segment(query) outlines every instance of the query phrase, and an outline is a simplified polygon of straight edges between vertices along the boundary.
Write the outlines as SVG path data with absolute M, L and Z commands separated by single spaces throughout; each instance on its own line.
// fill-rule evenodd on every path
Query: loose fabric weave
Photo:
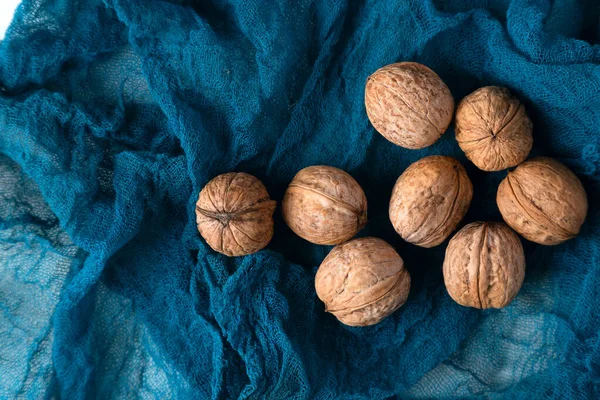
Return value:
M 600 398 L 600 12 L 597 0 L 378 0 L 24 0 L 0 48 L 0 277 L 0 398 L 124 399 L 296 399 L 475 398 Z M 475 188 L 472 206 L 464 221 L 502 220 L 495 203 L 496 188 L 507 172 L 483 173 L 464 158 L 450 129 L 434 146 L 421 150 L 405 150 L 386 141 L 370 126 L 363 104 L 365 79 L 382 65 L 409 59 L 426 64 L 444 78 L 457 101 L 481 85 L 504 85 L 522 99 L 534 124 L 534 154 L 558 158 L 580 177 L 588 194 L 590 210 L 579 237 L 558 246 L 546 247 L 523 241 L 527 259 L 526 281 L 517 299 L 506 309 L 481 311 L 458 306 L 447 295 L 440 272 L 446 244 L 426 250 L 401 241 L 388 220 L 387 209 L 393 183 L 409 164 L 432 153 L 454 156 L 464 164 Z M 296 171 L 313 164 L 327 164 L 347 170 L 364 187 L 369 203 L 369 224 L 359 235 L 377 236 L 391 243 L 404 259 L 414 282 L 407 304 L 376 327 L 346 328 L 325 311 L 313 287 L 315 270 L 330 248 L 310 244 L 291 233 L 276 210 L 275 237 L 266 250 L 247 257 L 227 258 L 212 251 L 196 232 L 194 206 L 199 190 L 216 174 L 240 170 L 259 177 L 278 203 Z

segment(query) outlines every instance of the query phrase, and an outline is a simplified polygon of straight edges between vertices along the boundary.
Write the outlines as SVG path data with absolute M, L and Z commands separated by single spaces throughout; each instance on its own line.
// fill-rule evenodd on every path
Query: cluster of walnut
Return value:
M 326 166 L 312 166 L 304 169 L 296 174 L 285 193 L 282 205 L 283 218 L 289 227 L 299 236 L 315 244 L 336 245 L 319 267 L 315 280 L 315 286 L 318 297 L 324 302 L 326 311 L 334 315 L 341 322 L 350 326 L 365 326 L 375 324 L 392 313 L 405 303 L 409 293 L 411 280 L 402 259 L 391 245 L 380 239 L 371 237 L 350 240 L 367 224 L 367 201 L 364 192 L 358 183 L 347 173 L 337 168 Z
M 477 90 L 459 102 L 455 116 L 456 140 L 468 159 L 483 171 L 497 171 L 515 167 L 500 184 L 497 194 L 497 203 L 504 222 L 474 222 L 465 226 L 449 241 L 443 266 L 444 281 L 449 294 L 458 304 L 479 308 L 499 308 L 508 305 L 520 290 L 525 274 L 525 256 L 521 242 L 514 230 L 530 241 L 548 245 L 559 244 L 577 235 L 587 215 L 587 197 L 581 182 L 567 167 L 553 159 L 541 157 L 525 161 L 532 147 L 532 124 L 522 104 L 506 88 L 489 86 Z M 325 309 L 347 326 L 365 326 L 378 323 L 405 303 L 410 290 L 411 278 L 400 255 L 386 241 L 371 237 L 352 239 L 367 223 L 367 201 L 364 191 L 353 177 L 338 168 L 320 165 L 307 167 L 298 172 L 286 190 L 282 203 L 282 216 L 289 228 L 299 236 L 315 244 L 336 245 L 320 265 L 315 278 L 316 293 L 325 305 Z M 365 93 L 366 112 L 376 130 L 393 143 L 411 149 L 419 149 L 433 144 L 448 128 L 454 114 L 454 100 L 447 86 L 432 70 L 418 63 L 402 62 L 381 68 L 368 78 Z M 426 248 L 441 245 L 456 230 L 469 209 L 473 193 L 473 186 L 464 167 L 455 159 L 447 156 L 428 156 L 410 165 L 399 177 L 393 189 L 389 205 L 389 218 L 396 232 L 407 242 Z M 274 228 L 273 215 L 276 205 L 259 179 L 244 173 L 228 173 L 215 177 L 201 190 L 196 208 L 198 230 L 212 249 L 228 256 L 247 255 L 263 249 L 271 240 Z
M 409 294 L 411 279 L 402 259 L 391 245 L 380 239 L 371 237 L 350 240 L 367 224 L 367 200 L 364 192 L 354 178 L 344 171 L 334 167 L 321 165 L 307 167 L 298 172 L 286 190 L 282 203 L 282 215 L 285 222 L 297 235 L 315 244 L 336 245 L 322 263 L 315 278 L 315 286 L 318 297 L 325 303 L 326 311 L 334 315 L 344 324 L 352 326 L 365 326 L 377 323 L 404 304 Z M 276 201 L 271 200 L 264 186 L 256 177 L 243 173 L 226 173 L 211 180 L 201 191 L 196 206 L 197 224 L 199 232 L 213 250 L 229 256 L 238 256 L 250 254 L 262 249 L 270 242 L 274 230 L 273 215 Z
M 498 308 L 506 306 L 518 293 L 524 279 L 525 259 L 520 240 L 511 228 L 530 241 L 546 245 L 556 245 L 578 235 L 587 213 L 587 196 L 579 179 L 564 165 L 553 159 L 540 157 L 525 161 L 533 146 L 532 124 L 522 103 L 505 88 L 488 85 L 468 95 L 458 104 L 455 115 L 456 140 L 468 159 L 482 171 L 499 171 L 515 167 L 500 184 L 497 193 L 498 207 L 505 223 L 477 222 L 465 226 L 449 242 L 443 268 L 444 280 L 450 296 L 460 304 L 478 308 Z M 401 62 L 381 68 L 368 78 L 365 91 L 365 103 L 367 114 L 374 128 L 391 142 L 409 149 L 423 148 L 434 143 L 448 128 L 454 109 L 454 102 L 448 88 L 438 76 L 428 68 L 413 62 Z M 473 189 L 464 169 L 455 159 L 433 155 L 413 163 L 399 178 L 393 191 L 389 212 L 393 226 L 404 240 L 423 247 L 438 246 L 455 230 L 469 207 Z

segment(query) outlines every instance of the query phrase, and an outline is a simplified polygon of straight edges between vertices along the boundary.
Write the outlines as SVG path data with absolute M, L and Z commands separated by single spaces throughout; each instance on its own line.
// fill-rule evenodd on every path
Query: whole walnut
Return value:
M 320 266 L 315 277 L 315 286 L 318 297 L 325 303 L 325 311 L 333 314 L 341 322 L 350 326 L 366 326 L 376 324 L 396 310 L 405 303 L 409 293 L 411 280 L 408 272 L 404 266 L 403 260 L 389 244 L 379 238 L 367 237 L 352 240 L 337 246 L 329 253 Z
M 513 171 L 508 173 L 507 177 L 500 183 L 497 193 L 497 203 L 500 211 L 506 223 L 525 238 L 536 243 L 547 245 L 553 245 L 561 243 L 576 236 L 585 220 L 588 206 L 586 193 L 580 181 L 566 166 L 555 160 L 545 157 L 537 157 L 520 165 Z
M 473 307 L 483 309 L 504 307 L 512 301 L 519 291 L 523 283 L 525 272 L 525 258 L 523 248 L 518 236 L 505 223 L 485 222 L 474 222 L 463 227 L 450 241 L 447 248 L 443 268 L 444 281 L 449 294 L 456 302 L 464 306 Z
M 487 86 L 479 89 L 464 98 L 457 107 L 455 122 L 456 139 L 467 157 L 480 169 L 486 171 L 496 171 L 516 166 L 527 158 L 533 144 L 532 131 L 532 124 L 526 112 L 524 107 L 516 97 L 512 96 L 508 89 L 494 86 Z
M 365 92 L 365 104 L 368 117 L 376 130 L 388 140 L 395 144 L 408 149 L 418 149 L 426 147 L 434 143 L 444 134 L 452 119 L 454 110 L 454 100 L 448 88 L 436 73 L 424 65 L 414 62 L 400 62 L 383 67 L 368 77 Z
M 298 172 L 286 190 L 282 204 L 282 212 L 285 222 L 296 234 L 312 243 L 330 245 L 341 243 L 351 238 L 367 224 L 367 199 L 361 187 L 349 174 L 337 168 L 328 166 L 310 166 Z
M 201 191 L 196 206 L 197 226 L 200 233 L 212 249 L 228 256 L 239 256 L 254 253 L 263 248 L 269 243 L 273 235 L 273 213 L 277 203 L 271 200 L 264 185 L 254 176 L 244 173 L 231 172 L 220 175 L 211 180 Z
M 429 248 L 441 244 L 456 228 L 468 210 L 472 198 L 473 188 L 465 170 L 459 162 L 453 158 L 445 156 L 428 156 L 410 165 L 398 179 L 393 189 L 389 209 L 389 217 L 397 233 L 406 241 L 419 246 Z

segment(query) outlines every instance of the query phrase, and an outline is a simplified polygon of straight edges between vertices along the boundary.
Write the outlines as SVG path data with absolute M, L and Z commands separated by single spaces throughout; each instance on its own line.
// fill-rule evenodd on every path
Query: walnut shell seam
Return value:
M 519 205 L 524 213 L 531 219 L 536 222 L 543 225 L 548 224 L 552 226 L 565 235 L 566 238 L 570 239 L 576 237 L 578 233 L 573 233 L 568 231 L 562 227 L 557 224 L 545 215 L 543 211 L 539 210 L 540 217 L 544 217 L 545 221 L 541 221 L 536 217 L 529 211 L 527 206 L 520 200 L 515 191 L 514 185 L 518 185 L 518 182 L 514 182 L 510 175 L 507 175 L 506 179 L 514 199 Z M 528 199 L 530 202 L 532 200 Z
M 367 217 L 367 210 L 365 209 L 356 210 L 354 206 L 340 199 L 335 198 L 327 194 L 314 189 L 309 186 L 291 182 L 289 187 L 295 187 L 301 189 L 306 190 L 326 198 L 334 203 L 341 205 L 351 211 L 356 215 L 357 219 L 357 231 L 361 230 L 365 227 L 368 222 Z

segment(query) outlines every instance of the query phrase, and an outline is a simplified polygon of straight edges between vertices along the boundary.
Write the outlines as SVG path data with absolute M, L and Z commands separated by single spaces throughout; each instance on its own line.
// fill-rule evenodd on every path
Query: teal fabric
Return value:
M 24 0 L 0 48 L 0 301 L 0 398 L 356 399 L 413 398 L 600 398 L 600 13 L 597 0 L 388 0 L 384 1 L 316 0 Z M 589 196 L 590 212 L 579 237 L 558 246 L 546 247 L 523 241 L 527 259 L 526 281 L 517 299 L 506 309 L 481 311 L 455 305 L 443 286 L 441 268 L 446 244 L 423 250 L 400 240 L 388 220 L 387 207 L 394 181 L 409 164 L 431 153 L 455 156 L 464 164 L 475 188 L 472 206 L 463 223 L 479 220 L 502 220 L 495 203 L 496 187 L 507 172 L 485 173 L 476 169 L 461 153 L 451 128 L 435 145 L 418 151 L 402 149 L 384 140 L 369 124 L 363 102 L 365 80 L 377 68 L 404 59 L 424 63 L 444 78 L 457 101 L 484 84 L 506 86 L 522 99 L 534 124 L 534 154 L 558 158 L 579 176 Z M 325 312 L 312 286 L 316 268 L 331 248 L 310 244 L 294 235 L 275 212 L 275 238 L 265 250 L 250 256 L 229 259 L 212 251 L 196 232 L 194 206 L 199 190 L 215 175 L 230 171 L 245 171 L 260 178 L 277 202 L 297 170 L 313 164 L 329 164 L 350 172 L 364 188 L 369 202 L 369 225 L 359 234 L 381 237 L 393 245 L 404 259 L 414 282 L 407 304 L 379 325 L 362 328 L 345 327 Z

